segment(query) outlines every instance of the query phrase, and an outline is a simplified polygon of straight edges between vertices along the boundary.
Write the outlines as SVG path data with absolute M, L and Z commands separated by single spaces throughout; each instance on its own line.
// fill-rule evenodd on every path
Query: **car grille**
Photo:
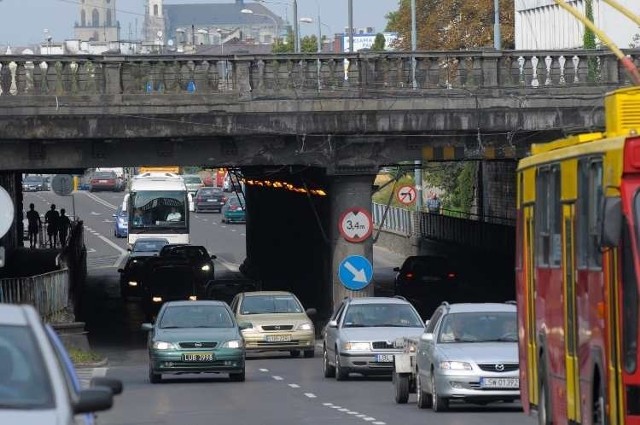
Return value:
M 217 342 L 182 342 L 178 344 L 180 348 L 214 348 L 217 346 Z M 197 347 L 196 344 L 200 344 Z
M 257 341 L 256 344 L 259 347 L 280 346 L 297 346 L 300 344 L 299 340 L 292 340 L 290 341 L 283 341 L 273 342 L 261 341 Z
M 266 325 L 261 328 L 265 331 L 288 331 L 293 329 L 293 325 Z
M 375 341 L 371 343 L 374 350 L 379 349 L 398 349 L 394 346 L 393 342 L 389 344 L 388 342 L 384 341 Z
M 503 372 L 511 372 L 519 369 L 519 364 L 510 364 L 494 363 L 489 364 L 478 364 L 479 368 L 484 371 L 500 373 Z M 500 366 L 504 367 L 501 371 Z

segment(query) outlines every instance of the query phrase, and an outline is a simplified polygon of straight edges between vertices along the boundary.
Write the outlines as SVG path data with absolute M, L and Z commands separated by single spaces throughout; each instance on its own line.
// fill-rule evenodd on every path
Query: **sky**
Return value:
M 23 46 L 40 43 L 45 39 L 45 28 L 52 37 L 54 42 L 73 38 L 73 29 L 75 22 L 79 20 L 79 0 L 0 0 L 0 45 Z M 317 17 L 319 8 L 321 21 L 325 24 L 322 28 L 323 33 L 332 33 L 343 32 L 348 23 L 348 0 L 298 0 L 298 17 Z M 353 18 L 355 28 L 374 27 L 376 31 L 383 31 L 386 25 L 385 14 L 398 9 L 399 0 L 353 0 L 354 9 Z M 141 33 L 144 17 L 144 0 L 116 0 L 118 11 L 117 17 L 121 26 L 121 38 L 128 39 L 130 31 L 134 35 L 137 28 Z M 291 0 L 265 0 L 270 3 L 266 5 L 275 13 L 292 21 Z M 234 0 L 167 0 L 166 4 L 209 3 L 230 3 Z M 299 28 L 303 36 L 317 33 L 317 25 L 301 23 Z M 247 4 L 253 0 L 245 0 Z

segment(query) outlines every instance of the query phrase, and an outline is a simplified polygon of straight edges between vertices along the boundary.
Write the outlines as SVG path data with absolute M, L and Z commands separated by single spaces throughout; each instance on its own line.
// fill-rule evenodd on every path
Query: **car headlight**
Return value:
M 208 264 L 206 264 L 200 268 L 202 269 L 200 270 L 205 271 L 209 271 L 211 270 L 211 266 Z
M 224 343 L 222 346 L 226 348 L 230 348 L 234 349 L 241 348 L 243 345 L 243 341 L 241 340 L 232 340 Z
M 472 370 L 472 368 L 470 364 L 466 362 L 452 361 L 442 361 L 444 362 L 440 362 L 440 368 L 446 370 Z
M 174 344 L 172 343 L 160 341 L 155 341 L 153 344 L 153 348 L 159 350 L 165 350 L 174 349 L 176 348 Z
M 299 330 L 309 331 L 313 329 L 313 325 L 310 323 L 302 323 L 304 324 L 300 324 L 298 327 Z
M 372 348 L 369 342 L 348 342 L 344 344 L 344 349 L 348 351 L 368 351 Z

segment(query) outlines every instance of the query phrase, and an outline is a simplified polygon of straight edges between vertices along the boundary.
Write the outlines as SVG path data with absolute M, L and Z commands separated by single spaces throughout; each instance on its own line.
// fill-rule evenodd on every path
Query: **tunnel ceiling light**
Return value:
M 243 182 L 249 186 L 266 187 L 276 189 L 280 189 L 289 191 L 297 193 L 308 193 L 315 196 L 327 196 L 326 190 L 320 189 L 307 189 L 303 187 L 298 187 L 290 183 L 278 181 L 250 179 Z

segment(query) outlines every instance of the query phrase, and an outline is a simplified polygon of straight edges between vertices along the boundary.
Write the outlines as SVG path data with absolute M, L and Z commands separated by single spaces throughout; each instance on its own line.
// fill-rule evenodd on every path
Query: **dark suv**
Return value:
M 160 251 L 158 261 L 162 261 L 176 259 L 181 259 L 187 262 L 193 268 L 193 275 L 196 280 L 196 284 L 198 288 L 198 294 L 200 297 L 204 295 L 206 286 L 209 281 L 214 280 L 214 264 L 213 260 L 217 258 L 215 255 L 210 255 L 204 246 L 181 244 L 170 244 L 164 246 Z

